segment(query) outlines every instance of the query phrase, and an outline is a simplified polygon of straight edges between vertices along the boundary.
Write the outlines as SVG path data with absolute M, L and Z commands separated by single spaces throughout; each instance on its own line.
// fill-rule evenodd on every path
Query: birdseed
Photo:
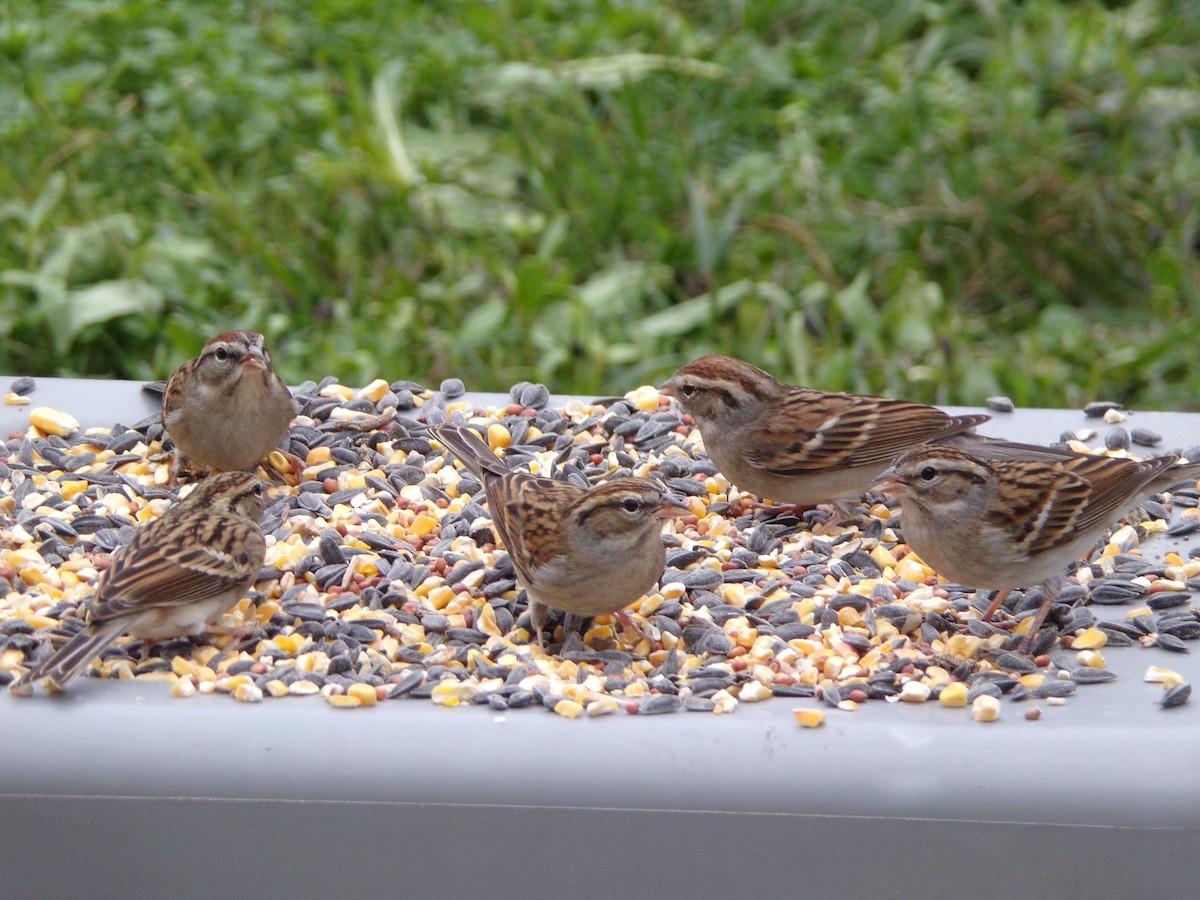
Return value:
M 1112 679 L 1099 649 L 1140 641 L 1178 651 L 1200 635 L 1200 619 L 1189 592 L 1200 588 L 1200 560 L 1167 553 L 1160 565 L 1147 565 L 1140 540 L 1167 527 L 1161 516 L 1120 530 L 1063 591 L 1038 642 L 1048 648 L 1060 628 L 1066 680 L 1045 678 L 1054 653 L 1033 659 L 1014 652 L 1028 628 L 1041 591 L 1014 591 L 994 623 L 979 621 L 983 606 L 969 586 L 944 583 L 901 541 L 894 503 L 867 502 L 865 515 L 820 537 L 810 531 L 825 515 L 779 515 L 729 484 L 704 456 L 695 425 L 646 385 L 620 398 L 552 407 L 544 385 L 516 384 L 503 407 L 480 409 L 461 399 L 461 383 L 449 378 L 436 394 L 414 383 L 375 381 L 358 391 L 329 378 L 296 389 L 299 415 L 284 445 L 304 466 L 296 473 L 282 452 L 271 463 L 298 484 L 281 488 L 263 518 L 268 553 L 255 589 L 223 617 L 215 634 L 145 646 L 122 637 L 91 670 L 105 678 L 170 678 L 175 696 L 219 693 L 247 703 L 314 695 L 347 710 L 410 697 L 447 707 L 481 705 L 500 711 L 539 706 L 568 718 L 689 711 L 723 714 L 772 697 L 813 698 L 842 713 L 869 702 L 928 702 L 992 721 L 1003 703 L 1036 696 L 1058 703 L 1080 686 Z M 158 421 L 80 431 L 68 413 L 40 408 L 28 433 L 9 435 L 0 456 L 0 682 L 9 683 L 81 626 L 94 586 L 117 548 L 175 500 Z M 530 470 L 588 486 L 622 471 L 659 480 L 692 509 L 664 534 L 669 559 L 659 589 L 627 607 L 641 633 L 625 632 L 612 616 L 597 617 L 582 635 L 563 633 L 562 615 L 551 611 L 545 653 L 533 643 L 530 616 L 508 555 L 498 544 L 479 484 L 425 435 L 420 418 L 477 426 L 493 448 Z M 1129 605 L 1144 598 L 1146 605 L 1125 621 L 1099 622 L 1087 604 Z M 797 721 L 821 723 L 825 711 L 797 709 Z
M 986 398 L 985 402 L 988 407 L 993 410 L 1003 412 L 1012 412 L 1015 408 L 1014 402 L 1009 398 L 1005 396 L 994 396 Z

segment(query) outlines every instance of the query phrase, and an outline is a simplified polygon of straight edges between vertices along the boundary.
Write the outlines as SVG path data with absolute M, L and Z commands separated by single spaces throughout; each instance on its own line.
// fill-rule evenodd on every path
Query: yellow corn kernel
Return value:
M 1108 637 L 1106 633 L 1095 627 L 1089 627 L 1073 638 L 1072 649 L 1083 650 L 1097 650 L 1107 645 L 1108 641 Z
M 999 718 L 1000 708 L 999 699 L 989 695 L 981 695 L 973 701 L 971 713 L 972 719 L 981 722 L 990 722 L 995 721 Z
M 825 713 L 823 710 L 814 708 L 795 708 L 792 712 L 796 722 L 803 727 L 810 728 L 818 727 L 824 723 L 825 717 Z
M 69 437 L 79 430 L 80 425 L 77 419 L 68 413 L 46 407 L 37 407 L 30 411 L 29 418 L 30 424 L 44 434 L 62 437 Z
M 429 515 L 421 514 L 415 517 L 409 529 L 412 534 L 418 537 L 425 537 L 432 533 L 437 526 L 437 520 Z
M 954 682 L 943 688 L 938 697 L 940 703 L 944 706 L 950 708 L 956 708 L 965 707 L 967 703 L 968 690 L 966 685 L 961 682 Z
M 367 706 L 374 706 L 377 702 L 377 693 L 373 685 L 358 683 L 350 686 L 347 691 L 347 696 L 358 698 L 360 705 Z
M 559 701 L 554 708 L 554 712 L 562 716 L 569 718 L 576 718 L 584 711 L 584 707 L 579 702 L 572 700 L 565 699 Z
M 489 447 L 493 450 L 508 448 L 511 444 L 511 434 L 508 429 L 504 425 L 497 423 L 493 423 L 488 426 L 487 433 L 487 440 Z

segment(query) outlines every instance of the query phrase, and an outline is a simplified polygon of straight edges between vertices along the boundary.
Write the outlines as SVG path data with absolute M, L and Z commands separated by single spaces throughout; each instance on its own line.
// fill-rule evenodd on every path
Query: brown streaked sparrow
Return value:
M 102 576 L 90 606 L 87 625 L 63 646 L 13 685 L 13 690 L 42 679 L 59 691 L 123 632 L 148 640 L 162 640 L 199 633 L 245 596 L 262 568 L 266 547 L 259 523 L 266 501 L 267 483 L 245 472 L 218 473 L 198 483 L 187 497 L 169 508 L 161 517 L 140 528 Z
M 618 612 L 651 589 L 664 572 L 665 550 L 660 538 L 665 519 L 689 514 L 689 509 L 648 480 L 636 477 L 617 477 L 589 490 L 577 485 L 508 469 L 473 430 L 445 424 L 433 427 L 430 432 L 483 483 L 495 528 L 510 556 L 521 586 L 526 589 L 539 646 L 543 646 L 545 607 L 553 607 L 583 618 Z
M 781 383 L 769 374 L 743 361 L 723 356 L 705 356 L 682 367 L 659 390 L 674 399 L 698 424 L 707 454 L 721 473 L 739 488 L 759 496 L 799 506 L 833 503 L 840 519 L 850 512 L 845 501 L 861 497 L 872 479 L 891 464 L 896 455 L 915 446 L 967 432 L 990 419 L 987 415 L 952 416 L 932 406 L 885 398 L 828 392 Z
M 1078 454 L 1062 459 L 990 460 L 950 447 L 927 446 L 905 453 L 870 485 L 873 489 L 901 496 L 903 538 L 925 563 L 947 579 L 981 588 L 1010 589 L 1041 585 L 1045 596 L 1021 648 L 1028 651 L 1063 584 L 1068 566 L 1086 553 L 1113 523 L 1144 499 L 1200 476 L 1200 463 L 1181 463 L 1174 454 L 1145 460 Z M 989 618 L 999 604 L 999 596 L 984 616 Z
M 186 461 L 218 471 L 251 470 L 278 445 L 286 434 L 296 411 L 287 385 L 273 372 L 262 334 L 249 331 L 229 331 L 208 340 L 199 356 L 180 365 L 169 378 L 163 398 L 163 425 L 176 444 L 176 456 L 173 477 Z

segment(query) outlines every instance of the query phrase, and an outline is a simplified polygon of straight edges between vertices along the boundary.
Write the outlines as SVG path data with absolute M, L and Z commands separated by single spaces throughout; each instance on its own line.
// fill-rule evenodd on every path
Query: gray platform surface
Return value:
M 168 685 L 80 679 L 65 696 L 18 699 L 0 691 L 0 896 L 208 896 L 215 890 L 271 896 L 538 897 L 720 896 L 740 893 L 898 897 L 1188 896 L 1200 882 L 1200 700 L 1168 712 L 1156 704 L 1162 687 L 1141 681 L 1147 665 L 1164 665 L 1200 682 L 1198 657 L 1136 647 L 1104 651 L 1118 682 L 1081 688 L 1062 708 L 1045 705 L 1041 721 L 1024 721 L 1026 705 L 1003 702 L 1001 721 L 985 725 L 939 705 L 864 703 L 856 714 L 829 710 L 823 728 L 799 729 L 790 710 L 817 702 L 780 699 L 740 706 L 734 715 L 615 716 L 571 722 L 539 709 L 497 713 L 482 707 L 443 709 L 425 701 L 392 701 L 366 710 L 337 710 L 315 697 L 241 705 L 226 697 L 171 698 Z M 40 380 L 32 401 L 72 412 L 85 426 L 135 422 L 156 409 L 135 383 Z M 982 432 L 1028 440 L 1053 441 L 1066 428 L 1107 427 L 1077 411 L 1022 410 L 999 415 Z M 1138 413 L 1127 423 L 1163 433 L 1162 449 L 1200 444 L 1200 415 Z M 0 407 L 1 433 L 24 430 L 29 408 Z M 1157 538 L 1142 545 L 1148 557 L 1189 544 Z M 500 396 L 476 395 L 480 405 L 502 402 Z

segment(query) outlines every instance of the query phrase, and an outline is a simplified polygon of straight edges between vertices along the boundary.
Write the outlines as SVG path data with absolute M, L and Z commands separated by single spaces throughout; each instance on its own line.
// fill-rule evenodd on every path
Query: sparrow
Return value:
M 509 554 L 519 582 L 527 594 L 539 646 L 544 647 L 543 632 L 548 606 L 582 617 L 616 613 L 651 589 L 663 574 L 666 551 L 660 538 L 665 519 L 691 514 L 689 508 L 646 478 L 618 477 L 589 489 L 565 482 L 508 469 L 475 431 L 443 423 L 430 431 L 483 484 L 496 531 Z
M 198 483 L 188 496 L 166 510 L 161 517 L 139 528 L 130 543 L 119 551 L 101 577 L 90 604 L 85 627 L 41 663 L 13 684 L 13 691 L 41 680 L 60 691 L 92 660 L 124 633 L 148 640 L 162 640 L 200 633 L 246 595 L 264 564 L 265 544 L 259 523 L 266 502 L 267 485 L 243 471 L 216 474 Z

